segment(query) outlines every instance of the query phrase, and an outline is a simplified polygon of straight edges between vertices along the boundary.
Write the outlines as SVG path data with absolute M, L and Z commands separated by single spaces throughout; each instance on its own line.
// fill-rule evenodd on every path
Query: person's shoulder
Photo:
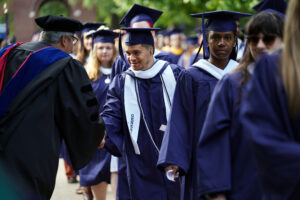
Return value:
M 244 74 L 242 69 L 238 69 L 240 70 L 236 70 L 229 73 L 225 74 L 221 80 L 227 82 L 231 82 L 229 83 L 235 84 L 239 83 L 242 78 L 243 78 L 243 74 Z
M 261 56 L 256 65 L 255 70 L 256 73 L 263 72 L 273 72 L 279 70 L 279 68 L 281 64 L 281 56 L 282 50 L 279 50 L 269 54 L 267 53 Z
M 66 67 L 70 68 L 70 70 L 74 71 L 72 72 L 79 71 L 81 73 L 87 74 L 87 73 L 82 63 L 76 59 L 75 59 L 70 56 L 69 56 L 65 58 L 66 60 Z
M 184 67 L 183 67 L 179 65 L 168 62 L 169 66 L 171 67 L 173 71 L 175 70 L 176 71 L 180 71 L 184 70 Z
M 191 66 L 186 68 L 186 73 L 188 73 L 195 81 L 200 82 L 205 81 L 203 82 L 210 81 L 216 81 L 216 78 L 211 75 L 206 71 L 196 66 L 192 66 L 194 65 Z
M 119 85 L 119 86 L 124 84 L 125 83 L 125 79 L 127 75 L 129 75 L 127 71 L 127 70 L 122 72 L 118 74 L 116 74 L 113 78 L 113 79 L 110 84 L 110 86 L 113 85 Z
M 155 54 L 155 58 L 158 59 L 170 62 L 171 64 L 173 62 L 172 58 L 169 53 L 164 51 L 160 51 L 156 56 Z

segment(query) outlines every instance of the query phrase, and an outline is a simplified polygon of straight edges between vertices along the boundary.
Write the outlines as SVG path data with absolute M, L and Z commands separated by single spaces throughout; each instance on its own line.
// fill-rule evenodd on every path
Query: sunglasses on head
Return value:
M 257 45 L 260 39 L 263 39 L 261 40 L 265 43 L 264 44 L 268 46 L 273 44 L 277 35 L 273 34 L 267 34 L 269 35 L 264 35 L 261 37 L 257 35 L 251 35 L 247 36 L 247 39 L 249 43 L 253 45 Z

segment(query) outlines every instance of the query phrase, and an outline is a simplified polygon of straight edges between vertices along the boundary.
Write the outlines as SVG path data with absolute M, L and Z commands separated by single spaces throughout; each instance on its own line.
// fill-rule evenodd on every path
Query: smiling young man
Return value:
M 212 93 L 217 82 L 227 73 L 235 68 L 239 64 L 233 60 L 236 56 L 236 37 L 235 33 L 236 29 L 235 19 L 249 15 L 240 13 L 225 11 L 216 11 L 196 14 L 192 16 L 208 18 L 208 20 L 204 26 L 204 18 L 202 27 L 203 33 L 204 59 L 201 59 L 187 69 L 182 71 L 178 79 L 170 118 L 163 141 L 157 166 L 166 171 L 173 170 L 173 176 L 178 177 L 177 172 L 181 175 L 185 175 L 185 181 L 183 191 L 183 199 L 188 200 L 201 199 L 200 195 L 201 187 L 197 182 L 203 175 L 198 169 L 201 164 L 197 155 L 197 145 L 200 135 Z
M 162 11 L 155 9 L 136 4 L 134 4 L 128 12 L 123 18 L 120 23 L 120 25 L 125 25 L 126 27 L 137 28 L 153 28 L 155 23 L 163 13 Z M 127 70 L 130 66 L 126 59 L 125 60 L 120 56 L 118 56 L 113 64 L 111 78 L 112 79 L 118 74 L 122 73 L 122 72 Z M 168 61 L 168 62 L 173 63 L 171 58 L 168 53 L 159 51 L 160 50 L 155 50 L 154 53 L 154 57 L 157 59 Z M 152 34 L 155 41 L 155 31 L 152 31 Z M 123 56 L 126 57 L 126 54 Z
M 156 164 L 169 115 L 177 78 L 181 70 L 177 65 L 173 65 L 161 60 L 154 59 L 154 42 L 151 31 L 156 29 L 138 28 L 124 28 L 127 32 L 124 49 L 130 66 L 129 70 L 118 75 L 114 78 L 108 90 L 107 99 L 104 110 L 101 114 L 107 127 L 106 149 L 116 155 L 121 156 L 125 159 L 127 167 L 127 172 L 130 194 L 130 199 L 141 199 L 145 200 L 149 199 L 162 200 L 170 199 L 175 200 L 180 198 L 180 188 L 179 181 L 173 182 L 167 179 L 163 172 L 156 168 Z

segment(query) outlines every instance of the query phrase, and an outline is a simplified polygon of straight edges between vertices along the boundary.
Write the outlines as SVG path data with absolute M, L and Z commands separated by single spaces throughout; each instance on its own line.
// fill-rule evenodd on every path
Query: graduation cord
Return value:
M 135 77 L 135 86 L 136 86 L 135 88 L 136 90 L 138 103 L 142 114 L 143 120 L 145 125 L 150 138 L 155 147 L 159 154 L 159 149 L 154 141 L 148 126 L 146 121 L 144 113 L 141 102 L 140 97 L 138 83 L 138 81 Z
M 136 85 L 135 90 L 136 90 L 138 103 L 142 114 L 144 123 L 145 125 L 150 138 L 155 147 L 159 154 L 159 151 L 160 153 L 159 149 L 154 141 L 150 131 L 147 124 L 144 113 L 141 102 L 140 97 L 138 83 L 138 81 L 135 77 L 135 87 Z M 168 97 L 168 102 L 171 108 L 171 102 L 170 97 L 166 89 L 165 82 L 164 82 L 162 77 L 160 74 L 160 78 L 162 82 L 164 92 L 165 90 Z M 182 186 L 181 181 L 181 177 L 178 177 L 179 181 L 178 181 L 181 189 Z
M 169 106 L 171 107 L 171 100 L 169 95 L 167 91 L 165 83 L 161 75 L 160 76 L 160 77 L 163 87 L 164 92 L 167 94 Z

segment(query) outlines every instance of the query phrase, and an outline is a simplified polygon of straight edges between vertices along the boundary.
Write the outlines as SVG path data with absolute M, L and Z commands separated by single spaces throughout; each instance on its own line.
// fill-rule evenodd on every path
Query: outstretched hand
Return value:
M 174 178 L 178 178 L 179 176 L 179 172 L 178 174 L 179 167 L 176 165 L 169 165 L 169 166 L 165 168 L 165 170 L 166 174 L 169 170 L 172 170 L 172 175 Z
M 104 147 L 105 143 L 105 136 L 104 136 L 101 142 L 98 146 L 98 149 L 102 149 Z

